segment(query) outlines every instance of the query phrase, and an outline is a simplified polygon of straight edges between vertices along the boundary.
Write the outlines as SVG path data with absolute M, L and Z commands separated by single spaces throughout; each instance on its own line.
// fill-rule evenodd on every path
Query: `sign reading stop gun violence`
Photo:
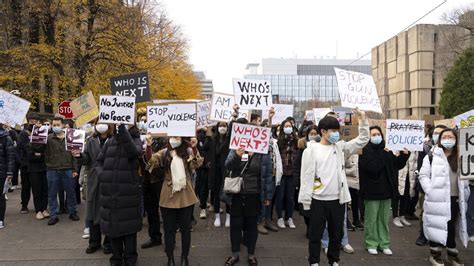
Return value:
M 373 80 L 372 76 L 357 72 L 342 70 L 343 69 L 334 68 L 336 74 L 340 97 L 342 106 L 352 108 L 360 107 L 359 109 L 367 111 L 373 111 L 378 113 L 382 113 L 381 107 L 375 84 Z
M 272 98 L 270 82 L 262 80 L 257 80 L 233 79 L 233 85 L 235 97 L 235 102 L 242 108 L 248 110 L 267 110 L 271 108 L 272 104 Z
M 410 151 L 423 151 L 424 133 L 425 122 L 422 120 L 402 120 L 386 119 L 386 147 L 393 151 L 401 151 L 406 148 Z
M 271 133 L 271 129 L 264 127 L 258 127 L 250 125 L 235 123 L 233 123 L 230 142 L 230 149 L 234 149 L 243 148 L 245 151 L 265 154 L 268 153 L 269 144 Z
M 127 124 L 131 125 L 135 124 L 135 97 L 123 96 L 115 96 L 104 95 L 100 96 L 99 113 L 99 123 L 122 124 Z
M 135 97 L 137 103 L 150 101 L 150 95 L 148 73 L 146 72 L 140 72 L 142 73 L 137 73 L 113 77 L 110 80 L 112 94 L 119 96 L 128 96 Z
M 148 132 L 156 136 L 170 136 L 191 137 L 195 136 L 196 130 L 196 119 L 197 121 L 196 107 L 196 103 L 178 103 L 174 104 L 147 106 L 147 116 Z
M 461 174 L 459 178 L 464 179 L 474 180 L 474 127 L 469 128 L 461 128 L 460 131 L 459 145 L 460 153 L 460 170 Z
M 30 102 L 27 101 L 3 90 L 0 90 L 0 123 L 2 123 L 14 127 L 17 125 L 22 125 L 28 111 L 30 107 Z

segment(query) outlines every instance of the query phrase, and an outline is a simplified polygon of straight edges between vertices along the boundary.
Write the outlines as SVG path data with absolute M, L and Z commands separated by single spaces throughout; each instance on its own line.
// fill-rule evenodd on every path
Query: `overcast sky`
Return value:
M 204 71 L 207 77 L 213 80 L 215 91 L 232 92 L 232 78 L 241 78 L 248 63 L 255 62 L 261 63 L 261 58 L 311 58 L 323 56 L 336 56 L 340 59 L 354 59 L 368 52 L 375 46 L 392 37 L 443 1 L 444 0 L 396 0 L 388 1 L 356 0 L 217 0 L 160 0 L 170 18 L 180 26 L 190 45 L 190 61 L 196 71 Z M 443 13 L 462 6 L 473 6 L 473 0 L 449 0 L 418 23 L 441 23 L 441 17 Z M 369 55 L 363 59 L 371 59 Z

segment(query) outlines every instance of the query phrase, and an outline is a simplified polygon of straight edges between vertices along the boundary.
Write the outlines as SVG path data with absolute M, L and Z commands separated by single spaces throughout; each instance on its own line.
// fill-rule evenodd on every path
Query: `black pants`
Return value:
M 363 200 L 359 200 L 359 190 L 353 188 L 349 188 L 350 194 L 352 199 L 351 204 L 351 208 L 353 220 L 351 221 L 354 223 L 358 221 L 360 222 L 362 206 L 359 205 L 363 204 Z
M 46 172 L 30 172 L 29 175 L 33 196 L 34 207 L 36 213 L 45 211 L 47 209 L 48 199 L 48 190 L 47 177 Z
M 446 247 L 452 249 L 456 248 L 456 243 L 455 239 L 456 235 L 456 225 L 459 214 L 459 206 L 458 197 L 451 197 L 451 217 L 450 222 L 449 220 L 447 224 L 448 230 L 447 240 L 446 243 Z M 435 242 L 429 241 L 429 246 L 433 248 L 438 247 L 442 247 L 444 246 L 440 244 Z
M 138 256 L 137 251 L 137 233 L 127 235 L 116 238 L 111 238 L 112 252 L 113 254 L 110 260 L 111 265 L 125 265 L 129 266 L 136 265 L 137 260 Z
M 31 197 L 31 186 L 30 179 L 29 175 L 30 175 L 29 171 L 25 168 L 22 167 L 21 170 L 21 204 L 23 208 L 27 208 Z
M 220 213 L 220 202 L 221 202 L 220 198 L 220 194 L 222 190 L 224 177 L 220 176 L 221 171 L 219 167 L 216 170 L 215 183 L 213 188 L 211 188 L 212 190 L 212 202 L 214 209 L 214 213 L 216 214 Z M 230 207 L 227 203 L 226 206 L 226 213 L 230 213 Z
M 405 182 L 404 195 L 395 197 L 392 201 L 392 212 L 393 218 L 399 217 L 403 216 L 407 214 L 407 210 L 408 208 L 411 203 L 410 192 L 410 185 L 409 178 L 408 175 Z
M 310 214 L 309 237 L 309 257 L 308 259 L 310 264 L 318 263 L 320 262 L 321 240 L 327 222 L 327 226 L 329 237 L 329 243 L 327 255 L 330 265 L 335 262 L 339 262 L 339 258 L 341 246 L 341 242 L 343 235 L 343 230 L 345 209 L 345 205 L 340 205 L 339 200 L 327 201 L 321 201 L 313 199 L 311 205 Z
M 111 248 L 111 242 L 109 237 L 105 235 L 104 240 L 102 245 L 101 241 L 102 243 L 102 234 L 99 223 L 95 225 L 91 225 L 89 228 L 90 230 L 89 247 L 99 248 L 103 245 L 104 248 Z M 93 224 L 93 221 L 90 221 L 90 224 Z
M 406 213 L 408 215 L 415 215 L 416 211 L 416 209 L 417 203 L 418 205 L 420 191 L 418 189 L 415 189 L 415 195 L 410 200 L 410 202 L 407 208 Z M 414 187 L 416 188 L 416 186 Z
M 177 209 L 165 208 L 161 207 L 161 210 L 163 218 L 163 223 L 165 239 L 165 251 L 168 257 L 174 256 L 174 252 L 176 235 L 176 229 L 179 228 L 181 233 L 182 241 L 182 256 L 187 257 L 189 253 L 191 241 L 191 219 L 193 206 L 188 206 L 188 207 Z
M 80 178 L 76 177 L 73 182 L 75 185 L 76 204 L 78 205 L 81 204 L 81 190 L 80 192 L 81 185 L 79 183 L 79 179 Z
M 161 180 L 160 182 L 152 183 L 145 182 L 143 187 L 144 203 L 144 209 L 147 215 L 148 225 L 149 225 L 148 229 L 148 233 L 151 241 L 156 242 L 160 242 L 162 237 L 160 230 L 159 202 L 160 198 L 161 190 L 163 182 Z
M 236 253 L 240 252 L 240 247 L 242 239 L 242 235 L 245 231 L 245 240 L 247 248 L 248 255 L 255 255 L 256 242 L 258 238 L 257 223 L 258 216 L 231 216 L 230 226 L 230 230 L 231 246 L 232 253 Z
M 0 193 L 2 193 L 0 196 L 0 221 L 4 222 L 5 218 L 6 206 L 6 201 L 5 196 L 3 193 L 4 186 L 5 184 L 6 178 L 0 178 Z
M 200 209 L 206 209 L 207 205 L 207 202 L 209 194 L 209 187 L 208 183 L 209 169 L 207 168 L 201 168 L 197 169 L 196 192 L 200 201 Z
M 15 163 L 15 168 L 13 174 L 12 182 L 12 186 L 17 186 L 19 183 L 19 175 L 20 165 L 19 163 Z

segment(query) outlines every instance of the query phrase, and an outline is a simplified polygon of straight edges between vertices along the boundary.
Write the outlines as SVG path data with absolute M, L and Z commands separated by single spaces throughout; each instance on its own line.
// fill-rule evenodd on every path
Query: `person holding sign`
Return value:
M 5 223 L 6 201 L 5 194 L 8 189 L 4 187 L 12 180 L 15 167 L 15 156 L 14 145 L 12 140 L 9 136 L 8 130 L 4 129 L 4 124 L 0 124 L 0 192 L 2 193 L 0 196 L 0 229 L 3 229 L 5 227 Z
M 467 247 L 468 239 L 466 224 L 466 218 L 467 202 L 470 192 L 467 180 L 461 180 L 460 175 L 458 151 L 458 136 L 454 130 L 449 128 L 443 130 L 439 135 L 439 140 L 434 148 L 424 157 L 422 166 L 419 175 L 421 185 L 425 194 L 423 218 L 425 236 L 429 241 L 431 255 L 429 260 L 434 265 L 444 265 L 444 261 L 441 257 L 442 253 L 442 248 L 447 247 L 447 261 L 453 265 L 463 265 L 458 256 L 458 252 L 455 239 L 456 235 L 456 226 L 460 218 L 459 236 L 464 246 Z
M 167 147 L 152 155 L 147 151 L 148 162 L 151 170 L 160 167 L 160 165 L 164 167 L 165 177 L 160 197 L 160 207 L 162 214 L 165 239 L 165 249 L 168 259 L 167 266 L 175 266 L 174 256 L 176 229 L 179 228 L 182 238 L 182 244 L 181 265 L 188 266 L 189 264 L 188 258 L 191 244 L 191 221 L 194 204 L 199 203 L 194 191 L 191 180 L 193 172 L 202 165 L 203 159 L 191 148 L 191 144 L 183 138 L 179 137 L 170 137 Z
M 353 111 L 359 116 L 359 136 L 348 142 L 340 141 L 340 123 L 336 118 L 329 116 L 322 119 L 318 125 L 318 132 L 321 137 L 321 143 L 309 143 L 307 148 L 303 152 L 301 163 L 301 185 L 299 193 L 298 202 L 303 204 L 303 209 L 309 213 L 309 250 L 310 254 L 308 260 L 311 265 L 317 265 L 320 261 L 321 240 L 327 222 L 329 237 L 329 244 L 327 254 L 330 266 L 338 262 L 341 248 L 341 242 L 343 235 L 345 204 L 351 201 L 350 193 L 348 188 L 344 166 L 344 159 L 355 153 L 366 145 L 369 140 L 369 133 L 368 120 L 366 119 L 365 112 L 357 110 Z

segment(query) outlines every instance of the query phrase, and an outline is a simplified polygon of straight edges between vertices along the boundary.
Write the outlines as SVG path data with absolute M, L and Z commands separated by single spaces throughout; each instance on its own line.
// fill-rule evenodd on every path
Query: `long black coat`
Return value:
M 210 145 L 210 149 L 208 154 L 210 170 L 209 168 L 209 181 L 208 179 L 209 188 L 213 191 L 220 191 L 220 187 L 218 187 L 219 183 L 222 186 L 223 181 L 225 173 L 225 162 L 227 157 L 229 153 L 229 139 L 231 137 L 226 135 L 221 138 L 217 132 L 211 139 Z
M 97 163 L 96 170 L 98 171 L 100 182 L 100 225 L 103 233 L 112 238 L 123 236 L 135 233 L 141 230 L 142 226 L 141 195 L 141 181 L 137 171 L 138 159 L 142 154 L 142 145 L 139 136 L 131 136 L 123 125 L 119 127 L 118 134 L 109 139 L 104 145 L 97 159 Z
M 8 176 L 12 176 L 15 168 L 15 150 L 12 139 L 9 136 L 8 132 L 4 129 L 0 129 L 0 182 L 5 182 L 5 178 Z

